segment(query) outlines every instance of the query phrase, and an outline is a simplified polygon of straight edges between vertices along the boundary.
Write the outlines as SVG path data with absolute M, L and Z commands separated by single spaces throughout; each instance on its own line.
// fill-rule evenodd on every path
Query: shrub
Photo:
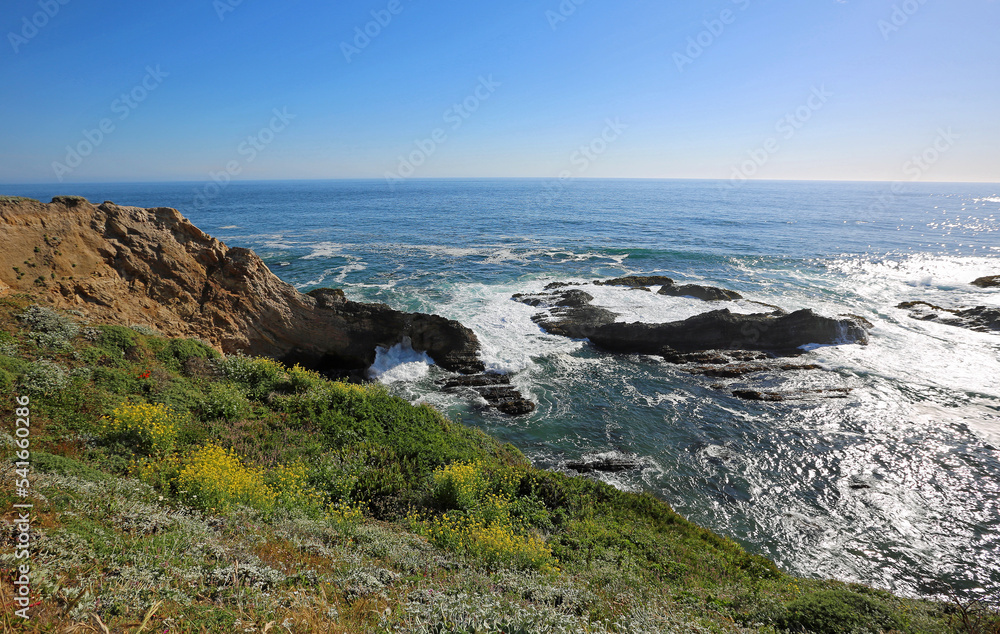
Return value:
M 143 403 L 131 404 L 125 403 L 116 408 L 109 417 L 102 418 L 100 422 L 100 433 L 106 440 L 123 442 L 145 453 L 164 454 L 172 450 L 175 444 L 179 426 L 178 414 L 171 408 L 164 405 Z
M 531 527 L 522 519 L 514 494 L 520 479 L 507 469 L 491 475 L 486 473 L 480 463 L 456 462 L 437 469 L 431 476 L 430 497 L 433 503 L 439 507 L 457 509 L 426 520 L 418 514 L 411 514 L 409 518 L 412 527 L 440 547 L 467 554 L 490 566 L 544 570 L 555 570 L 555 562 L 550 548 L 542 538 L 530 534 Z
M 250 411 L 250 404 L 245 395 L 235 386 L 229 383 L 211 383 L 208 388 L 208 392 L 204 400 L 199 404 L 204 420 L 238 420 L 248 415 Z
M 72 195 L 60 195 L 52 198 L 52 203 L 60 203 L 70 207 L 83 203 L 90 203 L 85 197 Z
M 6 370 L 0 367 L 0 393 L 8 393 L 13 389 L 16 382 L 16 377 Z
M 51 309 L 33 304 L 25 310 L 19 317 L 20 321 L 30 329 L 32 338 L 41 346 L 49 348 L 66 348 L 70 342 L 79 332 L 79 326 L 72 320 Z
M 172 370 L 179 371 L 185 362 L 192 358 L 209 359 L 214 359 L 220 356 L 218 352 L 203 342 L 193 339 L 171 339 L 164 348 L 157 353 L 157 358 Z
M 125 395 L 132 393 L 138 390 L 138 381 L 135 377 L 120 369 L 103 367 L 93 368 L 92 379 L 95 385 L 108 391 L 116 394 Z
M 323 505 L 323 499 L 320 493 L 308 485 L 308 469 L 303 463 L 297 462 L 289 465 L 281 465 L 267 472 L 265 479 L 269 487 L 275 492 L 278 502 L 288 508 L 294 508 L 306 511 L 319 510 Z
M 21 384 L 26 391 L 41 395 L 52 395 L 64 389 L 69 384 L 69 377 L 65 368 L 57 363 L 44 359 L 29 364 L 21 378 Z
M 116 356 L 122 356 L 138 345 L 138 338 L 133 330 L 120 326 L 111 325 L 98 327 L 97 343 L 104 349 L 110 352 Z
M 160 332 L 154 328 L 148 325 L 142 324 L 131 324 L 129 328 L 139 334 L 149 336 L 163 336 Z
M 209 444 L 189 454 L 177 475 L 176 484 L 181 495 L 192 505 L 205 510 L 227 511 L 238 503 L 260 510 L 267 511 L 273 508 L 279 496 L 265 481 L 265 475 L 261 470 L 246 466 L 233 451 Z
M 326 380 L 317 372 L 308 370 L 297 364 L 287 370 L 287 373 L 291 390 L 296 393 L 303 393 L 322 384 Z
M 93 482 L 98 482 L 107 479 L 108 475 L 84 463 L 77 460 L 36 450 L 31 452 L 31 462 L 32 468 L 42 472 L 81 478 Z
M 220 367 L 225 377 L 243 387 L 248 397 L 255 400 L 262 400 L 272 392 L 277 390 L 289 382 L 285 367 L 279 362 L 263 357 L 251 357 L 240 355 L 235 355 L 226 358 L 220 363 Z
M 10 334 L 5 332 L 0 331 L 0 356 L 6 356 L 13 357 L 18 354 L 18 347 L 16 342 Z
M 482 497 L 485 491 L 486 483 L 476 464 L 463 462 L 456 462 L 440 468 L 433 473 L 431 479 L 431 498 L 438 507 L 445 509 L 458 509 L 467 510 L 473 508 Z
M 801 596 L 787 605 L 787 613 L 781 625 L 793 631 L 806 631 L 818 634 L 847 634 L 864 629 L 878 631 L 892 629 L 898 629 L 902 627 L 883 604 L 872 598 L 845 590 L 823 590 Z

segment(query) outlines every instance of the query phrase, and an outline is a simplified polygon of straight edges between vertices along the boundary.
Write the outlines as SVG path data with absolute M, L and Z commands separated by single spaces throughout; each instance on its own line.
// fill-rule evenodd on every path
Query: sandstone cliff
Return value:
M 465 373 L 483 371 L 476 334 L 457 322 L 432 315 L 398 312 L 384 305 L 349 302 L 340 291 L 325 288 L 305 295 L 272 274 L 261 259 L 247 249 L 231 248 L 201 231 L 174 209 L 125 207 L 108 202 L 96 206 L 79 197 L 57 197 L 47 204 L 27 199 L 0 199 L 0 296 L 18 292 L 32 293 L 42 303 L 80 311 L 94 323 L 147 324 L 171 336 L 199 337 L 225 352 L 265 355 L 323 370 L 361 370 L 372 364 L 377 346 L 392 346 L 409 336 L 415 350 L 427 352 L 442 368 Z

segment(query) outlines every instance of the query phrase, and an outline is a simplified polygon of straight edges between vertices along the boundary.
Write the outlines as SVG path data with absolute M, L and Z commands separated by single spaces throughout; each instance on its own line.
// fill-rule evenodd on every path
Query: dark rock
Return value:
M 514 388 L 510 386 L 511 381 L 509 375 L 494 373 L 484 373 L 475 375 L 450 378 L 443 383 L 443 388 L 451 390 L 465 388 L 472 389 L 481 396 L 491 406 L 508 415 L 518 416 L 530 413 L 535 410 L 536 406 L 533 402 L 525 398 Z
M 819 364 L 793 364 L 789 363 L 777 364 L 745 363 L 731 363 L 726 365 L 705 366 L 706 365 L 689 368 L 684 370 L 693 374 L 717 378 L 734 378 L 750 374 L 767 371 L 794 371 L 823 369 Z
M 781 370 L 788 371 L 815 370 L 823 369 L 821 365 L 815 364 L 789 364 L 785 363 L 778 366 Z
M 606 472 L 620 472 L 643 469 L 645 465 L 642 460 L 623 458 L 601 458 L 594 460 L 590 460 L 566 463 L 564 467 L 582 473 L 590 473 L 595 471 Z
M 602 308 L 587 306 L 570 309 L 566 308 L 556 308 L 549 314 L 541 313 L 532 318 L 542 329 L 551 334 L 577 339 L 587 338 L 596 331 L 598 327 L 614 322 L 618 314 Z
M 543 288 L 546 290 L 551 290 L 569 287 L 575 286 L 579 286 L 581 284 L 577 283 L 557 282 L 553 282 L 548 284 Z
M 663 285 L 658 292 L 659 295 L 676 296 L 690 296 L 707 301 L 720 301 L 741 299 L 742 295 L 734 291 L 720 288 L 693 284 L 679 285 L 671 285 Z
M 921 301 L 911 301 L 898 304 L 897 308 L 910 310 L 910 317 L 916 319 L 971 329 L 980 332 L 1000 332 L 1000 309 L 992 307 L 982 306 L 963 309 L 951 309 L 945 308 Z
M 733 390 L 733 395 L 739 398 L 747 400 L 766 401 L 780 401 L 784 400 L 784 396 L 780 393 L 776 392 L 763 392 L 755 390 L 743 389 Z
M 508 375 L 492 373 L 486 373 L 482 374 L 470 375 L 461 376 L 449 379 L 443 383 L 443 389 L 455 389 L 463 387 L 474 388 L 499 385 L 510 385 L 510 379 Z
M 823 389 L 805 389 L 780 392 L 776 391 L 763 391 L 748 389 L 741 389 L 733 390 L 733 396 L 746 400 L 763 401 L 773 402 L 814 398 L 846 398 L 853 388 L 825 388 Z
M 666 348 L 682 352 L 702 350 L 763 350 L 779 353 L 797 352 L 798 347 L 808 344 L 868 343 L 867 333 L 863 325 L 851 319 L 832 319 L 821 316 L 808 309 L 777 317 L 769 314 L 735 314 L 725 309 L 701 314 L 682 321 L 657 324 L 633 323 L 607 323 L 593 327 L 588 335 L 592 343 L 602 348 L 619 353 L 659 354 Z
M 981 277 L 970 283 L 973 285 L 983 288 L 1000 287 L 1000 275 L 991 276 Z
M 317 307 L 322 308 L 334 308 L 339 306 L 348 301 L 344 292 L 342 289 L 320 288 L 308 292 L 307 294 L 317 300 Z
M 734 378 L 749 374 L 761 372 L 771 369 L 769 365 L 753 364 L 731 364 L 722 366 L 703 366 L 686 369 L 686 371 L 693 374 L 716 378 Z
M 594 299 L 593 296 L 579 289 L 572 289 L 558 292 L 530 294 L 516 294 L 512 296 L 513 300 L 535 307 L 578 307 L 587 305 Z
M 594 285 L 601 286 L 616 286 L 639 287 L 645 287 L 667 285 L 674 285 L 674 280 L 665 276 L 625 276 L 603 281 L 594 281 Z
M 688 353 L 681 353 L 670 348 L 665 348 L 659 352 L 663 359 L 668 362 L 678 364 L 693 363 L 723 365 L 731 363 L 732 359 L 728 356 L 717 351 L 711 351 Z
M 866 329 L 870 329 L 874 327 L 874 324 L 867 319 L 861 316 L 854 314 L 849 313 L 839 315 L 842 317 L 853 319 L 864 326 Z

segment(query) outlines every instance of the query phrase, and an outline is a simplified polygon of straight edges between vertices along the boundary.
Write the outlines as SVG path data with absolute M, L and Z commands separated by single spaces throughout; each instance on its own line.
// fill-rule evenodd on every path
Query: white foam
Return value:
M 336 276 L 333 281 L 339 284 L 345 283 L 346 277 L 351 273 L 365 270 L 368 268 L 365 264 L 358 262 L 353 262 L 341 268 L 339 272 Z
M 222 226 L 218 228 L 222 230 L 240 229 L 241 227 L 237 225 L 225 225 L 227 226 Z
M 562 352 L 572 352 L 581 348 L 583 343 L 545 333 L 530 318 L 540 310 L 510 299 L 513 294 L 519 292 L 536 292 L 541 290 L 543 283 L 536 281 L 525 284 L 495 285 L 475 284 L 462 285 L 454 289 L 455 300 L 437 308 L 436 312 L 450 318 L 457 319 L 475 331 L 481 343 L 481 358 L 489 371 L 515 373 L 532 367 L 536 358 L 549 356 Z
M 369 378 L 374 379 L 386 384 L 398 382 L 414 382 L 426 376 L 434 362 L 425 352 L 418 352 L 413 349 L 411 339 L 405 336 L 401 342 L 388 349 L 382 346 L 376 347 L 376 359 L 367 372 Z

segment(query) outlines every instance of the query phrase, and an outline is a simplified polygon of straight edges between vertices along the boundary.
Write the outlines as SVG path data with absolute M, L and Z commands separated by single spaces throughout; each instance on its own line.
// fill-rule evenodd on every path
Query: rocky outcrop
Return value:
M 715 287 L 692 284 L 677 285 L 673 279 L 665 276 L 626 276 L 603 281 L 595 281 L 593 285 L 602 286 L 624 286 L 629 288 L 649 291 L 651 286 L 661 286 L 657 294 L 671 296 L 689 296 L 708 301 L 729 301 L 743 298 L 740 294 L 734 291 Z
M 987 276 L 978 278 L 970 283 L 973 285 L 982 288 L 989 288 L 1000 287 L 1000 275 L 996 275 L 994 276 Z
M 688 296 L 697 298 L 706 301 L 729 301 L 742 299 L 742 295 L 734 291 L 715 287 L 692 284 L 687 284 L 683 285 L 663 285 L 658 292 L 659 295 L 678 296 Z
M 126 207 L 107 202 L 96 206 L 79 197 L 60 197 L 48 204 L 27 200 L 0 200 L 0 292 L 27 292 L 55 307 L 77 310 L 96 323 L 150 324 L 169 336 L 199 337 L 227 353 L 239 352 L 268 356 L 322 370 L 364 370 L 374 362 L 377 346 L 390 347 L 409 337 L 415 350 L 424 351 L 441 367 L 463 373 L 482 372 L 484 367 L 478 356 L 479 344 L 474 332 L 457 322 L 439 316 L 396 311 L 384 305 L 348 301 L 341 290 L 321 289 L 304 295 L 272 274 L 261 259 L 247 249 L 231 248 L 202 232 L 174 209 Z
M 481 396 L 489 405 L 506 414 L 513 416 L 519 416 L 528 414 L 534 411 L 536 407 L 535 403 L 525 398 L 512 386 L 509 375 L 494 373 L 482 373 L 474 375 L 456 377 L 442 381 L 442 387 L 447 390 L 469 389 Z
M 577 289 L 573 289 L 530 295 L 516 295 L 513 299 L 535 306 L 547 308 L 546 312 L 537 314 L 532 318 L 548 333 L 575 338 L 587 338 L 595 345 L 609 351 L 623 353 L 659 355 L 669 359 L 685 354 L 713 350 L 754 350 L 782 354 L 794 353 L 805 344 L 867 343 L 867 324 L 858 318 L 846 317 L 835 319 L 821 316 L 807 309 L 788 314 L 781 312 L 749 314 L 735 314 L 726 309 L 707 312 L 681 321 L 662 323 L 621 323 L 614 321 L 618 315 L 606 309 L 589 305 L 589 295 Z
M 959 327 L 962 327 L 981 332 L 1000 332 L 1000 309 L 992 307 L 983 306 L 961 309 L 951 309 L 938 306 L 922 301 L 911 301 L 898 304 L 896 308 L 907 309 L 911 318 Z
M 624 353 L 657 354 L 665 348 L 675 351 L 722 350 L 763 350 L 779 354 L 793 353 L 806 344 L 830 344 L 867 343 L 868 339 L 866 329 L 853 319 L 834 319 L 821 316 L 806 308 L 786 315 L 776 316 L 772 314 L 735 314 L 726 309 L 707 312 L 682 321 L 657 324 L 635 323 L 613 323 L 600 326 L 589 337 L 592 343 L 610 351 Z
M 594 281 L 594 285 L 601 286 L 645 287 L 666 285 L 669 286 L 675 283 L 673 279 L 665 276 L 626 276 L 602 281 Z
M 737 389 L 732 391 L 734 396 L 745 400 L 775 402 L 794 400 L 809 400 L 823 398 L 848 398 L 853 389 L 850 388 L 827 388 L 823 389 L 803 389 L 787 391 L 766 391 L 747 389 Z
M 641 470 L 647 467 L 646 463 L 642 459 L 636 458 L 604 456 L 565 463 L 565 468 L 581 473 L 591 473 L 596 472 L 617 473 L 626 471 Z

